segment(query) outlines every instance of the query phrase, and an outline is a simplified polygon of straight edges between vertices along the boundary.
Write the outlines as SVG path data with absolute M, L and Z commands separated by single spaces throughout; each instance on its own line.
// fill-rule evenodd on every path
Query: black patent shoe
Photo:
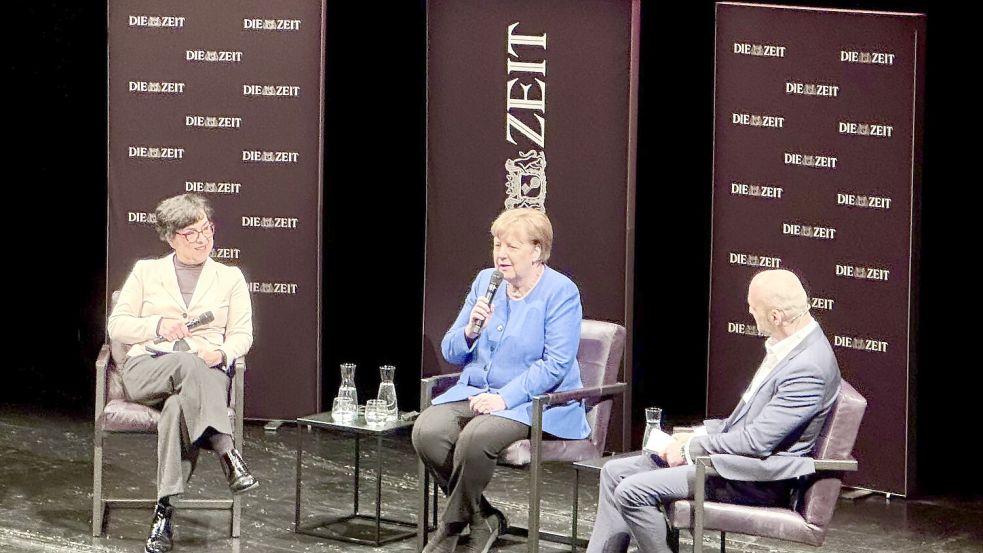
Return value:
M 230 491 L 234 494 L 239 494 L 257 487 L 259 484 L 257 479 L 251 475 L 243 459 L 237 450 L 233 449 L 226 453 L 221 455 L 220 458 L 223 470 L 228 480 Z
M 154 513 L 154 517 L 150 533 L 145 546 L 145 553 L 166 553 L 172 550 L 173 545 L 172 532 L 173 534 L 172 519 L 174 508 L 170 505 L 166 505 L 161 503 L 157 503 Z

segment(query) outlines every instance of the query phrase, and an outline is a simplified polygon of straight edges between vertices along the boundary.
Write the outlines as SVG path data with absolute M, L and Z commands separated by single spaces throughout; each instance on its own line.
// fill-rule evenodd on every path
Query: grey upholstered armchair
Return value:
M 786 540 L 816 546 L 822 545 L 839 496 L 844 472 L 857 470 L 857 463 L 851 455 L 867 402 L 849 383 L 843 379 L 836 403 L 829 414 L 817 443 L 814 456 L 816 473 L 804 478 L 799 489 L 799 499 L 793 508 L 755 507 L 705 501 L 705 484 L 707 476 L 716 474 L 710 457 L 700 457 L 694 460 L 697 469 L 694 499 L 672 502 L 667 513 L 670 526 L 673 530 L 670 536 L 678 552 L 678 532 L 680 528 L 692 529 L 694 540 L 694 553 L 702 553 L 703 535 L 706 530 L 720 531 L 721 552 L 725 551 L 726 532 L 730 532 Z
M 573 462 L 600 457 L 604 454 L 609 424 L 615 397 L 624 396 L 626 385 L 617 381 L 625 346 L 626 331 L 620 324 L 583 319 L 577 360 L 580 366 L 583 389 L 537 396 L 533 399 L 531 439 L 514 442 L 500 456 L 498 465 L 528 469 L 530 482 L 528 527 L 510 525 L 504 533 L 528 536 L 528 551 L 537 552 L 539 539 L 570 544 L 576 537 L 540 531 L 541 464 L 548 462 Z M 588 409 L 587 416 L 592 432 L 585 440 L 543 439 L 542 424 L 542 412 L 547 406 L 565 403 L 570 401 L 584 401 Z M 429 485 L 429 474 L 422 462 L 419 466 L 420 493 L 418 507 L 418 548 L 422 549 L 426 542 L 425 522 L 430 508 Z M 431 400 L 457 382 L 460 373 L 424 378 L 421 383 L 421 411 L 430 405 Z M 432 506 L 436 520 L 436 491 Z
M 109 435 L 152 435 L 156 433 L 161 411 L 144 405 L 127 401 L 123 389 L 119 360 L 125 359 L 128 346 L 117 341 L 112 341 L 107 338 L 107 343 L 103 345 L 95 363 L 96 372 L 93 471 L 92 536 L 102 536 L 106 515 L 110 507 L 154 509 L 156 498 L 109 498 L 104 496 L 103 488 L 104 470 L 104 445 Z M 243 442 L 243 414 L 245 357 L 240 357 L 234 362 L 235 370 L 232 386 L 229 416 L 233 424 L 235 444 L 240 447 Z M 237 495 L 230 499 L 189 499 L 177 501 L 176 505 L 183 508 L 229 510 L 231 515 L 230 534 L 233 538 L 239 537 L 241 522 L 241 497 Z M 112 294 L 111 309 L 115 304 L 119 295 L 118 290 Z M 176 395 L 167 401 L 180 401 Z M 152 475 L 148 473 L 148 483 L 153 481 Z M 153 454 L 154 448 L 148 448 L 148 454 Z

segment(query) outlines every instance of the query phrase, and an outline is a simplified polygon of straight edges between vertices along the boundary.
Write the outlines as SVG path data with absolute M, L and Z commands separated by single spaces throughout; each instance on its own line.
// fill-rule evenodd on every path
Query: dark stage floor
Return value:
M 104 538 L 91 538 L 92 426 L 88 419 L 35 412 L 28 408 L 1 407 L 0 412 L 0 551 L 7 553 L 26 551 L 65 552 L 141 552 L 151 513 L 140 510 L 116 510 L 111 513 Z M 176 517 L 176 552 L 231 551 L 269 552 L 286 551 L 415 551 L 412 539 L 377 548 L 347 544 L 293 533 L 296 427 L 282 427 L 276 434 L 265 434 L 261 426 L 247 426 L 244 454 L 254 472 L 262 481 L 262 487 L 246 497 L 241 540 L 226 539 L 227 514 L 182 511 Z M 983 503 L 942 499 L 910 501 L 873 496 L 854 501 L 841 500 L 823 551 L 830 553 L 916 552 L 955 553 L 983 553 Z M 305 513 L 344 513 L 351 504 L 352 441 L 319 431 L 306 440 L 304 465 Z M 109 462 L 107 490 L 133 497 L 153 495 L 154 444 L 151 438 L 122 436 L 112 440 L 105 451 Z M 384 515 L 412 519 L 415 505 L 416 467 L 407 435 L 386 442 L 384 488 Z M 544 529 L 560 532 L 569 531 L 571 468 L 551 467 L 547 472 L 542 515 Z M 489 496 L 513 518 L 524 516 L 527 486 L 524 472 L 501 469 L 491 485 Z M 210 453 L 203 452 L 189 495 L 225 497 L 220 467 Z M 736 535 L 727 537 L 729 551 L 817 551 L 810 547 Z M 594 520 L 596 482 L 582 482 L 580 518 L 583 537 L 587 535 Z M 373 509 L 373 481 L 366 473 L 361 494 L 362 511 Z M 498 542 L 498 551 L 526 551 L 522 540 L 506 537 Z M 373 466 L 371 447 L 362 447 L 363 471 Z M 563 549 L 544 546 L 543 551 L 559 551 Z

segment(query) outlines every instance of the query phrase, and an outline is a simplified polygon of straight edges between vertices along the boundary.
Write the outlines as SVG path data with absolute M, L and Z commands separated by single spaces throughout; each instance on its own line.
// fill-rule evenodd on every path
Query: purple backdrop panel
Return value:
M 109 60 L 107 292 L 121 287 L 136 260 L 161 256 L 171 250 L 153 232 L 153 209 L 161 199 L 188 191 L 206 195 L 215 209 L 216 232 L 213 259 L 242 268 L 252 293 L 255 341 L 248 357 L 245 416 L 263 419 L 287 419 L 320 410 L 320 320 L 321 152 L 324 15 L 324 2 L 312 0 L 246 0 L 220 6 L 184 0 L 152 1 L 113 0 L 108 3 Z
M 530 206 L 546 210 L 554 225 L 555 241 L 550 266 L 570 276 L 581 288 L 585 317 L 626 323 L 631 321 L 631 256 L 634 178 L 635 85 L 637 78 L 638 2 L 591 0 L 560 2 L 514 0 L 494 2 L 432 0 L 428 3 L 427 224 L 422 374 L 431 375 L 456 370 L 441 359 L 440 341 L 459 310 L 468 286 L 478 271 L 491 265 L 490 223 L 505 207 Z M 609 443 L 620 443 L 620 434 Z
M 869 399 L 869 406 L 855 451 L 861 467 L 851 484 L 904 495 L 912 488 L 909 398 L 913 369 L 912 347 L 917 267 L 917 239 L 925 17 L 918 15 L 771 7 L 722 3 L 717 6 L 712 262 L 708 370 L 708 415 L 728 416 L 764 356 L 763 343 L 746 308 L 746 287 L 753 273 L 766 268 L 788 268 L 802 276 L 812 299 L 812 312 L 833 345 L 844 377 Z

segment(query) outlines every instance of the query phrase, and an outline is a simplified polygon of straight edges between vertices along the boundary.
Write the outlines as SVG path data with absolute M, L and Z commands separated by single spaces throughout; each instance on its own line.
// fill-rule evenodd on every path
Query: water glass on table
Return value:
M 351 397 L 346 397 L 340 396 L 335 398 L 334 397 L 331 413 L 332 419 L 338 422 L 350 422 L 354 420 L 356 415 L 356 405 Z
M 365 420 L 368 425 L 373 426 L 380 426 L 385 423 L 387 416 L 387 400 L 374 399 L 376 400 L 368 400 L 365 409 Z

